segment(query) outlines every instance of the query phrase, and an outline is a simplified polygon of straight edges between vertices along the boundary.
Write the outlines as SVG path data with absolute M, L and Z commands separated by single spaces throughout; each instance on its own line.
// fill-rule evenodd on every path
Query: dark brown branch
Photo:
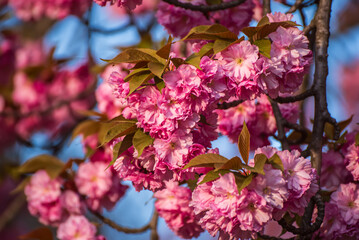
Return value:
M 295 96 L 282 97 L 278 97 L 272 100 L 276 101 L 274 102 L 283 103 L 290 103 L 294 102 L 301 101 L 309 97 L 314 95 L 314 91 L 311 89 L 309 89 L 300 94 Z
M 270 0 L 263 0 L 263 16 L 265 16 L 269 13 L 271 13 L 271 7 Z
M 91 27 L 90 30 L 92 32 L 103 34 L 113 34 L 122 32 L 126 30 L 133 25 L 129 23 L 130 24 L 126 24 L 122 26 L 121 26 L 111 29 L 106 29 L 95 27 Z
M 313 167 L 315 167 L 319 175 L 321 174 L 322 156 L 323 135 L 325 122 L 332 121 L 332 119 L 328 111 L 327 105 L 326 88 L 326 81 L 328 73 L 328 45 L 330 32 L 329 31 L 329 25 L 332 1 L 333 0 L 320 0 L 315 19 L 316 30 L 315 41 L 315 65 L 314 82 L 313 86 L 315 101 L 315 110 L 312 139 L 308 147 L 311 155 Z
M 247 0 L 236 0 L 229 2 L 224 2 L 220 4 L 212 5 L 194 5 L 190 3 L 184 3 L 177 0 L 162 0 L 165 2 L 175 6 L 194 11 L 198 11 L 206 14 L 206 13 L 220 10 L 224 10 L 226 9 L 235 7 L 245 2 Z
M 149 224 L 150 226 L 151 231 L 150 238 L 152 240 L 159 240 L 159 236 L 157 231 L 158 221 L 159 215 L 158 217 L 158 213 L 155 208 L 154 211 L 154 212 L 151 220 Z
M 93 215 L 94 215 L 103 222 L 112 228 L 120 232 L 122 232 L 130 234 L 141 233 L 146 231 L 150 229 L 152 225 L 151 224 L 153 220 L 151 220 L 148 224 L 140 228 L 131 228 L 123 227 L 119 225 L 111 220 L 105 217 L 99 213 L 95 211 L 90 210 Z M 154 216 L 158 214 L 155 211 Z
M 22 195 L 17 196 L 7 207 L 1 215 L 0 218 L 0 233 L 12 219 L 14 219 L 26 202 L 26 198 L 24 194 L 20 194 Z
M 220 104 L 218 104 L 218 109 L 223 109 L 223 110 L 238 106 L 240 104 L 244 102 L 241 100 L 237 100 L 239 101 L 228 102 L 224 102 Z
M 300 228 L 297 228 L 292 225 L 287 223 L 285 219 L 282 218 L 282 219 L 277 222 L 283 227 L 283 228 L 292 233 L 297 234 L 301 236 L 305 236 L 309 234 L 311 234 L 318 230 L 323 222 L 325 205 L 321 196 L 318 192 L 315 196 L 313 196 L 311 200 L 317 207 L 318 212 L 317 215 L 315 222 L 311 225 L 310 224 L 301 226 Z M 310 215 L 310 221 L 312 216 Z
M 285 125 L 286 121 L 283 117 L 281 112 L 280 111 L 278 104 L 271 99 L 269 97 L 269 100 L 271 104 L 274 116 L 275 116 L 278 134 L 278 140 L 280 141 L 282 146 L 282 150 L 289 150 L 290 148 L 290 146 L 287 138 L 285 132 L 284 123 Z
M 303 6 L 302 5 L 302 4 L 304 0 L 296 0 L 296 1 L 287 12 L 288 13 L 292 13 L 296 11 Z

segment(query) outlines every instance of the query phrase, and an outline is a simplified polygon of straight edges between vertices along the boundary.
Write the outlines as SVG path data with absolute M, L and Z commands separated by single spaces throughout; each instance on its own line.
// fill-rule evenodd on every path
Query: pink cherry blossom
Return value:
M 343 156 L 338 152 L 332 151 L 334 150 L 330 150 L 326 153 L 323 153 L 322 159 L 322 163 L 321 176 L 320 176 L 322 186 L 328 189 L 329 190 L 336 190 L 338 186 L 342 183 L 347 183 L 350 178 L 350 172 L 345 168 L 345 164 Z
M 218 22 L 223 25 L 227 27 L 228 29 L 237 34 L 238 34 L 241 29 L 248 26 L 251 20 L 254 13 L 253 9 L 255 5 L 252 0 L 248 0 L 238 6 L 224 10 L 220 11 L 213 12 L 211 15 L 213 23 L 214 22 Z M 225 0 L 222 2 L 229 2 L 232 0 Z
M 268 222 L 271 218 L 272 208 L 266 203 L 265 199 L 252 190 L 243 189 L 239 195 L 234 175 L 231 172 L 222 176 L 215 181 L 202 184 L 199 184 L 193 192 L 192 197 L 192 201 L 190 205 L 194 207 L 194 211 L 197 215 L 201 216 L 200 221 L 201 226 L 214 236 L 219 232 L 220 234 L 220 239 L 249 238 L 250 236 L 249 231 L 261 231 L 266 222 Z M 198 182 L 202 181 L 204 177 L 200 177 Z
M 142 0 L 94 0 L 95 2 L 101 6 L 106 6 L 107 2 L 108 3 L 111 5 L 117 4 L 118 7 L 123 7 L 128 9 L 131 10 L 135 9 L 137 5 L 138 5 L 142 4 Z
M 157 191 L 154 196 L 157 200 L 155 206 L 160 216 L 164 218 L 169 228 L 182 238 L 189 239 L 194 237 L 198 237 L 203 230 L 198 223 L 196 218 L 193 212 L 193 208 L 188 206 L 191 199 L 191 192 L 189 188 L 178 186 L 178 183 L 172 182 L 166 182 L 166 188 L 160 191 Z
M 352 183 L 347 183 L 349 184 L 341 184 L 338 190 L 331 195 L 331 203 L 336 204 L 340 213 L 341 216 L 346 223 L 346 224 L 350 225 L 354 225 L 358 223 L 359 219 L 359 190 L 356 184 Z
M 60 202 L 63 208 L 64 208 L 71 214 L 82 214 L 84 211 L 84 204 L 81 202 L 80 197 L 78 194 L 71 190 L 65 190 L 67 191 L 63 192 L 60 198 Z
M 184 162 L 185 158 L 188 153 L 188 149 L 192 144 L 192 136 L 182 131 L 178 130 L 178 131 L 172 134 L 169 139 L 164 140 L 160 139 L 155 139 L 154 144 L 155 151 L 158 156 L 160 160 L 166 162 L 171 169 L 175 169 L 184 167 Z
M 226 73 L 231 79 L 237 83 L 239 83 L 246 79 L 252 79 L 255 73 L 254 64 L 258 58 L 258 51 L 259 51 L 257 46 L 253 45 L 248 41 L 245 40 L 241 42 L 232 45 L 225 50 L 219 53 L 218 56 L 219 61 L 223 64 L 223 67 Z
M 29 184 L 25 188 L 25 194 L 27 198 L 29 212 L 33 215 L 39 217 L 40 222 L 47 225 L 51 224 L 54 225 L 58 224 L 63 218 L 63 213 L 62 208 L 60 202 L 61 188 L 61 183 L 59 179 L 51 179 L 45 170 L 39 170 L 32 176 Z
M 71 0 L 58 0 L 54 1 L 40 0 L 9 0 L 9 5 L 14 9 L 17 16 L 22 19 L 26 21 L 33 20 L 38 20 L 44 17 L 47 17 L 53 19 L 61 19 L 71 14 L 75 15 L 80 16 L 90 7 L 90 2 L 92 1 L 86 0 L 79 0 L 75 1 Z
M 184 37 L 190 30 L 192 28 L 199 25 L 207 25 L 212 23 L 201 13 L 177 7 L 161 1 L 158 6 L 158 10 L 156 14 L 157 19 L 159 23 L 165 27 L 169 34 L 180 37 Z M 205 3 L 205 0 L 197 0 L 195 1 L 191 1 L 191 4 L 198 5 Z M 185 2 L 184 0 L 180 0 L 181 2 Z
M 57 231 L 57 237 L 61 240 L 72 240 L 76 239 L 81 240 L 94 240 L 96 239 L 95 234 L 96 236 L 96 227 L 88 221 L 86 217 L 79 215 L 81 216 L 70 216 L 66 221 L 59 225 L 59 227 Z
M 287 190 L 287 186 L 281 171 L 277 169 L 273 169 L 270 165 L 265 165 L 264 169 L 265 175 L 260 175 L 256 176 L 251 184 L 251 188 L 253 188 L 256 192 L 258 194 L 263 197 L 270 206 L 274 208 L 282 209 L 284 203 L 288 198 L 289 194 Z
M 300 152 L 296 150 L 290 152 L 288 150 L 276 152 L 282 161 L 284 169 L 284 177 L 288 182 L 288 189 L 290 192 L 290 196 L 295 198 L 299 198 L 309 189 L 311 184 L 316 178 L 316 174 L 315 169 L 312 168 L 310 160 L 305 158 L 301 157 Z
M 347 166 L 346 167 L 348 171 L 350 171 L 353 176 L 355 181 L 358 181 L 359 179 L 359 146 L 355 146 L 357 145 L 354 143 L 348 147 L 348 152 L 345 156 L 345 160 L 347 164 Z
M 75 182 L 79 192 L 80 193 L 91 198 L 100 198 L 104 196 L 110 189 L 112 182 L 111 177 L 112 179 L 112 174 L 110 170 L 106 170 L 108 164 L 101 162 L 88 162 L 80 165 L 75 178 Z

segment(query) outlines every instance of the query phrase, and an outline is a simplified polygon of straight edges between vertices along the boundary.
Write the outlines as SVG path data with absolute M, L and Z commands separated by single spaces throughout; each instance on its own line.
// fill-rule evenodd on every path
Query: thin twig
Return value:
M 302 93 L 295 96 L 282 97 L 278 97 L 272 100 L 279 103 L 291 103 L 304 100 L 305 99 L 309 97 L 314 95 L 314 91 L 312 89 L 308 89 Z
M 152 221 L 146 225 L 140 228 L 129 228 L 121 226 L 109 219 L 105 217 L 96 211 L 94 211 L 90 210 L 93 215 L 94 215 L 101 220 L 101 221 L 117 231 L 131 234 L 140 233 L 144 232 L 151 228 L 151 225 Z M 154 213 L 154 215 L 156 214 L 158 213 Z
M 158 221 L 159 215 L 158 217 L 158 213 L 155 208 L 154 211 L 154 212 L 151 220 L 149 224 L 150 226 L 151 231 L 150 238 L 152 240 L 159 240 L 159 236 L 157 231 Z
M 302 5 L 302 4 L 304 0 L 296 0 L 296 1 L 287 12 L 288 13 L 292 13 L 296 11 L 303 6 Z
M 245 2 L 247 0 L 237 0 L 229 2 L 224 2 L 220 4 L 210 5 L 194 5 L 190 3 L 184 3 L 177 0 L 162 0 L 165 2 L 175 6 L 194 11 L 198 11 L 203 13 L 206 14 L 206 13 L 220 10 L 224 10 L 226 9 L 235 7 Z
M 26 198 L 24 194 L 20 194 L 22 195 L 17 196 L 7 207 L 1 215 L 0 218 L 0 233 L 4 228 L 11 220 L 15 218 L 18 213 L 26 202 Z
M 218 108 L 217 106 L 218 109 L 223 109 L 223 110 L 238 106 L 239 104 L 243 103 L 243 100 L 239 100 L 237 101 L 229 102 L 225 102 L 218 104 Z
M 278 134 L 278 139 L 281 143 L 282 147 L 282 150 L 289 150 L 290 148 L 290 146 L 287 138 L 285 133 L 285 129 L 284 126 L 285 120 L 283 117 L 277 102 L 273 101 L 272 99 L 268 98 L 271 104 L 274 116 L 275 116 Z
M 309 234 L 311 234 L 318 230 L 323 222 L 325 205 L 321 196 L 318 192 L 316 195 L 312 197 L 311 201 L 313 201 L 316 206 L 318 211 L 317 216 L 315 221 L 311 226 L 310 224 L 297 228 L 292 225 L 287 223 L 285 219 L 282 218 L 282 219 L 277 222 L 283 227 L 283 228 L 292 233 L 297 234 L 301 236 L 305 236 Z

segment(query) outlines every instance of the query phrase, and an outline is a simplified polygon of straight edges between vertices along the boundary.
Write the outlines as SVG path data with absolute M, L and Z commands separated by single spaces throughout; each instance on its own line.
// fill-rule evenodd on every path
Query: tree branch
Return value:
M 315 221 L 312 225 L 308 224 L 309 225 L 303 225 L 302 227 L 298 228 L 294 227 L 294 226 L 287 223 L 283 218 L 277 222 L 283 227 L 283 228 L 292 233 L 297 234 L 301 236 L 305 236 L 309 234 L 311 234 L 318 230 L 323 222 L 324 218 L 324 213 L 325 205 L 321 196 L 318 192 L 316 195 L 312 197 L 311 201 L 317 206 L 318 213 Z M 312 216 L 310 214 L 310 221 Z
M 292 13 L 299 9 L 300 8 L 302 8 L 302 4 L 304 0 L 296 0 L 296 1 L 287 12 L 288 13 Z
M 263 16 L 265 16 L 269 13 L 271 13 L 271 9 L 270 0 L 263 0 Z
M 236 0 L 229 2 L 224 2 L 220 4 L 210 5 L 194 5 L 190 3 L 183 3 L 177 0 L 162 0 L 165 2 L 175 6 L 194 11 L 198 11 L 206 14 L 206 13 L 220 10 L 224 10 L 226 9 L 235 7 L 245 2 L 247 0 Z
M 157 220 L 157 212 L 155 211 L 153 215 L 152 219 L 148 224 L 140 228 L 131 228 L 123 227 L 119 225 L 111 220 L 105 217 L 99 213 L 90 209 L 89 209 L 93 215 L 94 215 L 103 222 L 112 228 L 120 232 L 122 232 L 130 234 L 141 233 L 146 231 L 151 228 L 151 226 L 154 224 L 151 222 L 155 221 L 153 219 L 156 218 Z
M 328 45 L 330 32 L 329 31 L 329 25 L 332 1 L 333 0 L 320 0 L 315 19 L 316 30 L 315 41 L 315 65 L 314 82 L 313 86 L 315 101 L 315 110 L 312 139 L 308 147 L 311 155 L 313 167 L 315 167 L 319 176 L 321 172 L 323 135 L 325 122 L 330 121 L 334 122 L 328 111 L 327 105 L 326 88 L 326 81 L 328 73 Z
M 305 99 L 309 97 L 314 95 L 314 91 L 311 89 L 309 89 L 300 94 L 295 96 L 282 97 L 278 97 L 272 100 L 279 103 L 291 103 L 304 100 Z
M 218 108 L 217 106 L 218 109 L 223 109 L 223 110 L 238 106 L 239 104 L 243 103 L 243 100 L 239 100 L 237 101 L 229 102 L 225 102 L 218 104 Z
M 286 122 L 286 121 L 283 117 L 281 112 L 280 111 L 278 104 L 268 97 L 269 100 L 271 104 L 274 116 L 275 116 L 278 134 L 278 139 L 281 143 L 282 147 L 282 150 L 289 150 L 290 148 L 290 146 L 287 138 L 285 134 L 285 130 L 284 126 Z
M 22 195 L 17 196 L 7 207 L 1 215 L 0 218 L 0 233 L 4 228 L 17 214 L 21 209 L 22 207 L 26 202 L 26 198 L 24 194 L 20 194 Z

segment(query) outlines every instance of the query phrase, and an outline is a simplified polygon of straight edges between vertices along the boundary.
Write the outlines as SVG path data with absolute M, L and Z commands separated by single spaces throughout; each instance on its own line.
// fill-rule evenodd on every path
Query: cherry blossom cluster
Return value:
M 56 20 L 65 18 L 69 15 L 75 15 L 80 16 L 84 14 L 89 8 L 92 0 L 57 0 L 53 1 L 45 0 L 9 0 L 9 6 L 13 8 L 16 14 L 16 16 L 25 21 L 38 20 L 45 17 Z
M 155 193 L 154 196 L 157 200 L 155 204 L 156 209 L 161 217 L 165 220 L 170 229 L 183 239 L 189 239 L 194 237 L 198 237 L 200 233 L 204 231 L 198 222 L 198 216 L 194 215 L 193 207 L 189 206 L 191 199 L 192 193 L 190 189 L 186 187 L 180 186 L 175 182 L 166 182 L 166 188 Z
M 1 79 L 1 85 L 9 91 L 5 93 L 0 93 L 0 113 L 4 113 L 4 117 L 0 117 L 0 121 L 4 123 L 1 127 L 7 132 L 5 141 L 7 144 L 12 143 L 16 135 L 24 139 L 29 139 L 32 134 L 41 130 L 47 132 L 53 138 L 76 123 L 76 119 L 80 118 L 78 111 L 90 109 L 95 101 L 93 94 L 88 94 L 81 97 L 79 95 L 84 93 L 90 86 L 94 84 L 95 79 L 90 73 L 87 62 L 73 69 L 61 68 L 54 60 L 49 58 L 41 42 L 28 42 L 23 45 L 11 38 L 4 41 L 1 46 L 3 53 L 0 58 L 4 68 L 1 68 L 1 73 L 5 77 Z M 72 101 L 68 104 L 65 104 L 67 101 Z
M 268 145 L 270 144 L 268 137 L 273 136 L 277 130 L 275 117 L 274 116 L 271 105 L 266 95 L 262 95 L 254 100 L 244 102 L 235 107 L 224 110 L 219 109 L 215 110 L 218 115 L 218 129 L 221 134 L 228 136 L 230 140 L 234 143 L 238 142 L 238 137 L 243 128 L 243 123 L 245 122 L 251 134 L 251 149 L 255 150 L 256 148 Z M 291 104 L 280 104 L 279 106 L 283 117 L 291 122 L 296 122 L 298 117 L 298 106 L 295 104 L 289 103 Z
M 224 10 L 213 12 L 215 13 L 209 13 L 209 19 L 204 14 L 186 9 L 174 6 L 164 2 L 160 2 L 156 16 L 159 23 L 165 27 L 169 34 L 171 34 L 177 37 L 183 37 L 194 27 L 200 25 L 208 25 L 216 23 L 219 23 L 225 26 L 232 31 L 238 34 L 240 30 L 248 25 L 252 18 L 254 11 L 253 13 L 254 4 L 252 0 L 248 0 L 236 7 Z M 196 5 L 207 5 L 206 0 L 196 0 L 191 2 L 191 4 Z M 222 2 L 229 2 L 232 0 L 226 0 Z M 180 2 L 188 2 L 184 0 L 180 0 Z
M 133 10 L 135 9 L 137 5 L 141 5 L 142 4 L 142 0 L 95 0 L 93 1 L 101 6 L 106 6 L 107 2 L 108 3 L 111 5 L 115 5 L 115 4 L 119 7 L 123 7 L 129 10 Z
M 122 115 L 127 119 L 137 119 L 137 126 L 144 129 L 154 140 L 153 146 L 146 147 L 141 156 L 137 157 L 137 153 L 132 147 L 120 157 L 115 164 L 115 168 L 123 179 L 135 182 L 135 186 L 139 191 L 143 186 L 152 190 L 163 188 L 163 180 L 173 179 L 179 181 L 190 177 L 194 174 L 182 169 L 195 155 L 206 153 L 211 146 L 211 141 L 217 138 L 216 127 L 217 114 L 206 110 L 216 108 L 216 103 L 225 87 L 211 89 L 207 86 L 215 81 L 204 76 L 200 77 L 197 73 L 197 69 L 193 66 L 185 64 L 173 71 L 167 72 L 164 77 L 166 87 L 160 91 L 155 87 L 148 86 L 132 94 L 127 98 L 129 91 L 129 84 L 122 79 L 126 77 L 119 72 L 113 72 L 107 81 L 113 88 L 117 97 L 122 103 L 126 104 L 122 111 Z M 201 121 L 201 115 L 205 121 Z
M 357 93 L 356 88 L 359 87 L 359 84 L 357 80 L 359 77 L 359 62 L 357 59 L 356 61 L 351 63 L 350 65 L 346 65 L 342 66 L 340 72 L 339 70 L 339 74 L 338 79 L 340 79 L 339 83 L 343 96 L 345 100 L 345 104 L 344 106 L 346 111 L 349 115 L 354 114 L 353 123 L 355 123 L 359 121 L 359 119 L 358 115 L 359 109 L 357 103 L 359 101 L 359 97 Z M 356 128 L 354 124 L 353 124 L 352 128 Z
M 25 188 L 28 204 L 28 208 L 31 214 L 39 218 L 39 221 L 44 224 L 58 227 L 57 236 L 60 240 L 71 240 L 76 238 L 103 240 L 103 236 L 95 237 L 96 233 L 96 227 L 85 218 L 86 209 L 93 211 L 101 212 L 104 207 L 110 211 L 125 193 L 128 187 L 122 184 L 120 179 L 112 172 L 113 168 L 106 171 L 109 162 L 104 162 L 106 155 L 102 155 L 99 159 L 99 154 L 95 154 L 91 157 L 90 162 L 81 163 L 73 180 L 71 180 L 59 177 L 51 179 L 45 170 L 39 170 L 32 176 L 30 181 Z
M 346 166 L 347 170 L 351 173 L 355 181 L 358 181 L 359 179 L 359 147 L 356 143 L 352 143 L 348 148 L 345 157 Z
M 358 215 L 359 209 L 359 185 L 356 183 L 350 183 L 346 184 L 341 184 L 337 190 L 331 194 L 330 202 L 326 204 L 325 212 L 326 212 L 323 226 L 318 235 L 326 239 L 348 239 L 352 238 L 354 239 L 358 236 L 359 232 L 359 219 Z
M 193 192 L 191 205 L 194 209 L 195 214 L 200 216 L 200 224 L 205 229 L 214 237 L 219 231 L 220 239 L 247 239 L 255 236 L 255 232 L 261 232 L 266 224 L 272 219 L 279 220 L 286 211 L 299 214 L 303 212 L 311 197 L 315 194 L 318 189 L 316 172 L 311 166 L 310 160 L 301 157 L 299 152 L 295 150 L 291 152 L 287 151 L 279 151 L 270 147 L 264 147 L 256 150 L 255 154 L 265 154 L 268 158 L 277 153 L 283 164 L 283 171 L 274 168 L 269 164 L 265 164 L 264 169 L 265 175 L 256 175 L 249 186 L 238 192 L 235 176 L 233 173 L 227 173 L 215 181 L 202 184 L 199 184 Z M 200 177 L 198 182 L 202 181 L 204 177 Z
M 50 225 L 58 227 L 57 236 L 60 240 L 68 240 L 78 238 L 80 237 L 84 239 L 105 239 L 101 236 L 95 238 L 96 232 L 96 227 L 91 223 L 87 219 L 84 215 L 85 206 L 78 194 L 71 190 L 62 191 L 61 187 L 62 183 L 62 179 L 59 178 L 51 179 L 45 170 L 38 170 L 31 178 L 30 183 L 26 186 L 25 191 L 28 203 L 28 208 L 31 214 L 38 217 L 40 222 L 46 225 Z

